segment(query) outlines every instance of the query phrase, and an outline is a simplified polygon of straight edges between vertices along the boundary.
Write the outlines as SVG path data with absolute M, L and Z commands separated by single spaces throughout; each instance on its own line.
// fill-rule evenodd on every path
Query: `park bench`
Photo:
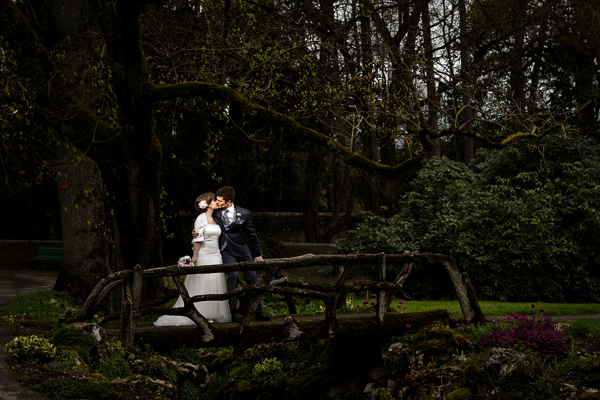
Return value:
M 45 246 L 41 245 L 37 247 L 36 255 L 34 259 L 42 261 L 62 261 L 62 247 L 52 246 Z

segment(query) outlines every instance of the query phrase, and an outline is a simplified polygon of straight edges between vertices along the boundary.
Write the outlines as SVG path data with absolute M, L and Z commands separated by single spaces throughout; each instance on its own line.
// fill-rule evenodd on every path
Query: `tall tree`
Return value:
M 462 119 L 467 130 L 472 130 L 472 113 L 470 95 L 468 88 L 470 85 L 469 67 L 470 63 L 469 40 L 468 42 L 469 32 L 467 22 L 467 11 L 466 0 L 458 0 L 459 21 L 460 29 L 460 63 L 462 79 L 465 83 L 462 95 L 462 112 L 463 116 Z M 473 137 L 465 137 L 464 141 L 465 145 L 464 154 L 464 162 L 468 165 L 473 158 L 474 152 Z
M 66 140 L 58 146 L 57 184 L 61 209 L 62 243 L 63 255 L 60 273 L 54 286 L 55 290 L 68 291 L 72 296 L 82 299 L 86 298 L 98 282 L 110 273 L 107 228 L 105 224 L 104 199 L 105 191 L 98 165 L 87 157 L 78 149 Z
M 109 263 L 108 237 L 105 222 L 104 200 L 105 193 L 99 168 L 96 163 L 56 132 L 59 143 L 57 155 L 57 181 L 60 201 L 63 253 L 60 273 L 53 289 L 67 291 L 73 296 L 84 300 L 99 281 L 110 273 Z M 82 0 L 62 0 L 52 3 L 52 24 L 55 34 L 54 38 L 55 46 L 53 50 L 59 52 L 66 58 L 73 60 L 78 58 L 72 49 L 65 47 L 61 48 L 62 42 L 79 30 L 88 28 L 87 2 Z M 61 74 L 71 77 L 69 85 L 74 88 L 77 84 L 86 83 L 83 79 L 77 79 L 78 71 L 82 77 L 82 65 L 72 62 L 62 63 Z M 83 103 L 87 96 L 81 96 Z
M 90 20 L 97 22 L 89 29 L 89 59 L 100 60 L 96 71 L 99 96 L 87 103 L 55 65 L 58 61 L 12 0 L 0 0 L 0 34 L 14 55 L 22 82 L 36 95 L 31 97 L 44 120 L 99 165 L 113 213 L 117 269 L 127 269 L 139 264 L 144 268 L 162 267 L 162 242 L 163 222 L 161 218 L 164 154 L 171 138 L 193 121 L 200 122 L 194 129 L 207 138 L 204 154 L 215 153 L 224 137 L 243 135 L 255 143 L 278 139 L 317 145 L 349 166 L 376 177 L 374 188 L 384 205 L 397 205 L 398 177 L 421 166 L 432 154 L 434 139 L 458 135 L 477 138 L 483 145 L 501 148 L 521 137 L 541 137 L 565 121 L 555 121 L 512 135 L 492 127 L 505 116 L 497 114 L 481 115 L 481 122 L 469 130 L 447 117 L 439 130 L 431 130 L 423 106 L 423 79 L 415 73 L 419 60 L 420 25 L 427 1 L 402 1 L 390 6 L 383 2 L 348 2 L 336 11 L 315 9 L 305 2 L 256 3 L 171 0 L 160 4 L 138 0 L 88 1 Z M 437 90 L 459 89 L 463 81 L 452 75 Z M 371 37 L 357 40 L 350 34 L 357 31 L 357 21 L 361 32 Z M 368 134 L 373 151 L 364 147 Z M 222 154 L 240 155 L 228 148 Z M 348 169 L 330 168 L 327 174 Z M 373 56 L 359 49 L 362 43 Z M 441 114 L 451 115 L 451 106 Z M 371 18 L 361 18 L 364 11 Z
M 433 47 L 431 27 L 430 4 L 428 2 L 422 14 L 423 39 L 425 72 L 427 93 L 427 103 L 428 117 L 427 124 L 433 132 L 439 130 L 438 112 L 439 104 L 439 95 L 436 90 L 436 83 L 434 65 L 434 51 Z M 434 143 L 433 156 L 437 157 L 441 157 L 439 138 L 433 140 Z

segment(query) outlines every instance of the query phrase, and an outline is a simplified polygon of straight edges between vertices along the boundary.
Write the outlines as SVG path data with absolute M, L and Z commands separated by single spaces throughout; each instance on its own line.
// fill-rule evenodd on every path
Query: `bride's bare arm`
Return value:
M 193 245 L 193 254 L 192 259 L 194 263 L 195 266 L 198 258 L 199 251 L 201 244 L 201 242 L 194 242 Z

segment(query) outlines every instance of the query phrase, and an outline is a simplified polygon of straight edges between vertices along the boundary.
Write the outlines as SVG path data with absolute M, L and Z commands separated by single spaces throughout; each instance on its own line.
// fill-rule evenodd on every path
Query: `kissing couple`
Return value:
M 197 214 L 192 232 L 193 260 L 195 266 L 222 264 L 227 264 L 254 260 L 244 239 L 246 234 L 255 255 L 254 262 L 264 261 L 259 240 L 251 221 L 249 211 L 234 204 L 235 190 L 228 185 L 217 190 L 216 194 L 208 192 L 197 197 L 195 203 Z M 188 275 L 184 282 L 190 296 L 209 294 L 222 294 L 236 289 L 239 281 L 239 271 L 227 272 L 227 280 L 224 273 L 198 274 Z M 226 301 L 204 301 L 195 303 L 196 309 L 207 319 L 212 322 L 240 322 L 243 318 L 237 307 L 237 295 Z M 153 324 L 157 326 L 171 326 L 194 325 L 193 321 L 187 317 L 163 315 Z M 258 279 L 255 271 L 243 271 L 244 278 L 248 284 L 258 284 Z M 256 310 L 255 317 L 256 321 L 269 321 L 270 317 L 266 316 L 261 301 Z M 181 295 L 173 307 L 178 308 L 184 305 Z

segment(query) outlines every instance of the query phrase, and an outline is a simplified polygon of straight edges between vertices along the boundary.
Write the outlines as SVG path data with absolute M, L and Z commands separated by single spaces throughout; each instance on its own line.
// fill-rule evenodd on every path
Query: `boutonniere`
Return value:
M 241 216 L 241 213 L 237 213 L 236 216 L 237 216 L 237 220 L 239 221 Z

